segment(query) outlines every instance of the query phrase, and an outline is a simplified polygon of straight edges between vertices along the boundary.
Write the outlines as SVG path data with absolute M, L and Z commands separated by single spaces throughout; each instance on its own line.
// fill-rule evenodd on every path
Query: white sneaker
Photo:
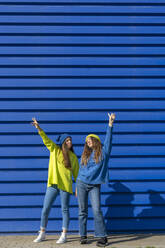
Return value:
M 43 232 L 39 231 L 39 233 L 38 237 L 34 240 L 32 241 L 34 242 L 38 243 L 36 242 L 43 242 L 41 241 L 45 240 L 46 234 L 45 236 L 45 232 L 41 231 Z
M 58 244 L 62 244 L 66 242 L 67 241 L 67 237 L 66 233 L 64 233 L 62 232 L 60 237 L 57 241 L 56 243 Z

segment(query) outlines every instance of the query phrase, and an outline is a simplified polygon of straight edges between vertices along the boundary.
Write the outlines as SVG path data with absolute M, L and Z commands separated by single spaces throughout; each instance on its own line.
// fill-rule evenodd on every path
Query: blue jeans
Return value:
M 63 223 L 62 227 L 66 229 L 68 229 L 69 223 L 69 205 L 70 193 L 66 192 L 62 190 L 59 190 L 56 185 L 51 185 L 51 186 L 47 188 L 44 200 L 44 202 L 41 217 L 41 228 L 46 228 L 47 226 L 49 213 L 54 201 L 59 193 L 60 193 L 61 199 L 62 213 L 63 219 Z
M 87 184 L 79 180 L 77 180 L 77 192 L 79 208 L 79 222 L 80 236 L 86 236 L 87 234 L 87 227 L 88 207 L 88 193 L 90 199 L 94 216 L 95 232 L 95 236 L 98 237 L 105 237 L 107 236 L 106 229 L 103 216 L 101 209 L 100 198 L 100 185 Z

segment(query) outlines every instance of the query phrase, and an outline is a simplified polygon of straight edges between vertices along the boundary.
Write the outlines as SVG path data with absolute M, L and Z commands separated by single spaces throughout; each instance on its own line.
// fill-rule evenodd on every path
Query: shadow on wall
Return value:
M 159 217 L 165 216 L 165 199 L 157 191 L 151 190 L 147 190 L 148 197 L 147 206 L 142 204 L 138 206 L 138 214 L 136 214 L 136 204 L 135 207 L 132 203 L 134 200 L 134 195 L 129 188 L 120 182 L 116 182 L 116 183 L 107 185 L 114 190 L 114 193 L 110 194 L 108 198 L 106 199 L 105 203 L 108 207 L 105 216 L 106 227 L 109 234 L 112 230 L 124 230 L 132 232 L 140 230 L 144 230 L 148 231 L 152 229 L 159 230 L 161 229 L 160 225 L 161 225 L 160 221 L 164 221 Z
M 139 226 L 146 226 L 146 220 L 149 219 L 150 221 L 150 217 L 153 217 L 154 219 L 152 222 L 155 228 L 158 229 L 162 229 L 162 225 L 163 223 L 163 228 L 165 228 L 164 222 L 165 212 L 165 200 L 157 191 L 153 190 L 149 190 L 147 191 L 149 194 L 149 199 L 151 206 L 150 206 L 146 209 L 144 209 L 137 215 L 138 219 Z M 152 226 L 151 222 L 149 222 L 150 225 Z
M 118 229 L 118 221 L 112 221 L 112 219 L 114 216 L 118 218 L 126 216 L 129 218 L 132 217 L 134 216 L 134 206 L 130 204 L 134 199 L 134 197 L 130 189 L 120 182 L 117 182 L 113 184 L 109 184 L 108 186 L 113 189 L 115 193 L 111 194 L 110 195 L 106 200 L 105 203 L 108 207 L 107 211 L 105 215 L 106 223 L 106 228 L 108 232 Z M 115 206 L 119 205 L 127 205 L 127 208 L 126 206 L 120 207 L 111 207 L 115 202 Z M 136 221 L 133 219 L 131 220 L 132 224 L 133 225 L 134 225 Z M 122 194 L 119 192 L 123 192 Z M 130 223 L 130 219 L 129 219 L 129 223 Z M 120 222 L 120 226 L 122 226 L 121 224 Z

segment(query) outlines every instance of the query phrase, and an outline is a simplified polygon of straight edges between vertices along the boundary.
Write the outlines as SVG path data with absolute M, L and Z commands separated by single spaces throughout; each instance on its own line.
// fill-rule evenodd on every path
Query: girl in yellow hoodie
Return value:
M 72 141 L 71 137 L 66 133 L 61 135 L 58 140 L 60 145 L 60 147 L 50 139 L 47 136 L 44 132 L 40 127 L 36 119 L 32 117 L 32 125 L 36 127 L 40 136 L 41 136 L 43 142 L 50 152 L 50 154 L 47 188 L 45 196 L 44 201 L 41 217 L 41 224 L 39 233 L 38 237 L 33 242 L 40 242 L 45 240 L 45 232 L 48 220 L 48 216 L 53 203 L 59 193 L 60 193 L 61 199 L 62 212 L 63 220 L 62 232 L 60 237 L 56 243 L 64 243 L 68 240 L 66 234 L 68 229 L 69 223 L 69 202 L 70 194 L 73 194 L 72 187 L 72 174 L 76 182 L 79 168 L 78 160 L 73 150 Z

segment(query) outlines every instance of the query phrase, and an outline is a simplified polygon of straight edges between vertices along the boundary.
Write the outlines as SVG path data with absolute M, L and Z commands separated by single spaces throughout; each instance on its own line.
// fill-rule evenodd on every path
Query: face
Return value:
M 89 148 L 92 148 L 93 144 L 92 139 L 89 137 L 88 137 L 86 142 Z
M 66 144 L 68 149 L 70 149 L 72 146 L 72 140 L 69 136 L 65 141 Z

